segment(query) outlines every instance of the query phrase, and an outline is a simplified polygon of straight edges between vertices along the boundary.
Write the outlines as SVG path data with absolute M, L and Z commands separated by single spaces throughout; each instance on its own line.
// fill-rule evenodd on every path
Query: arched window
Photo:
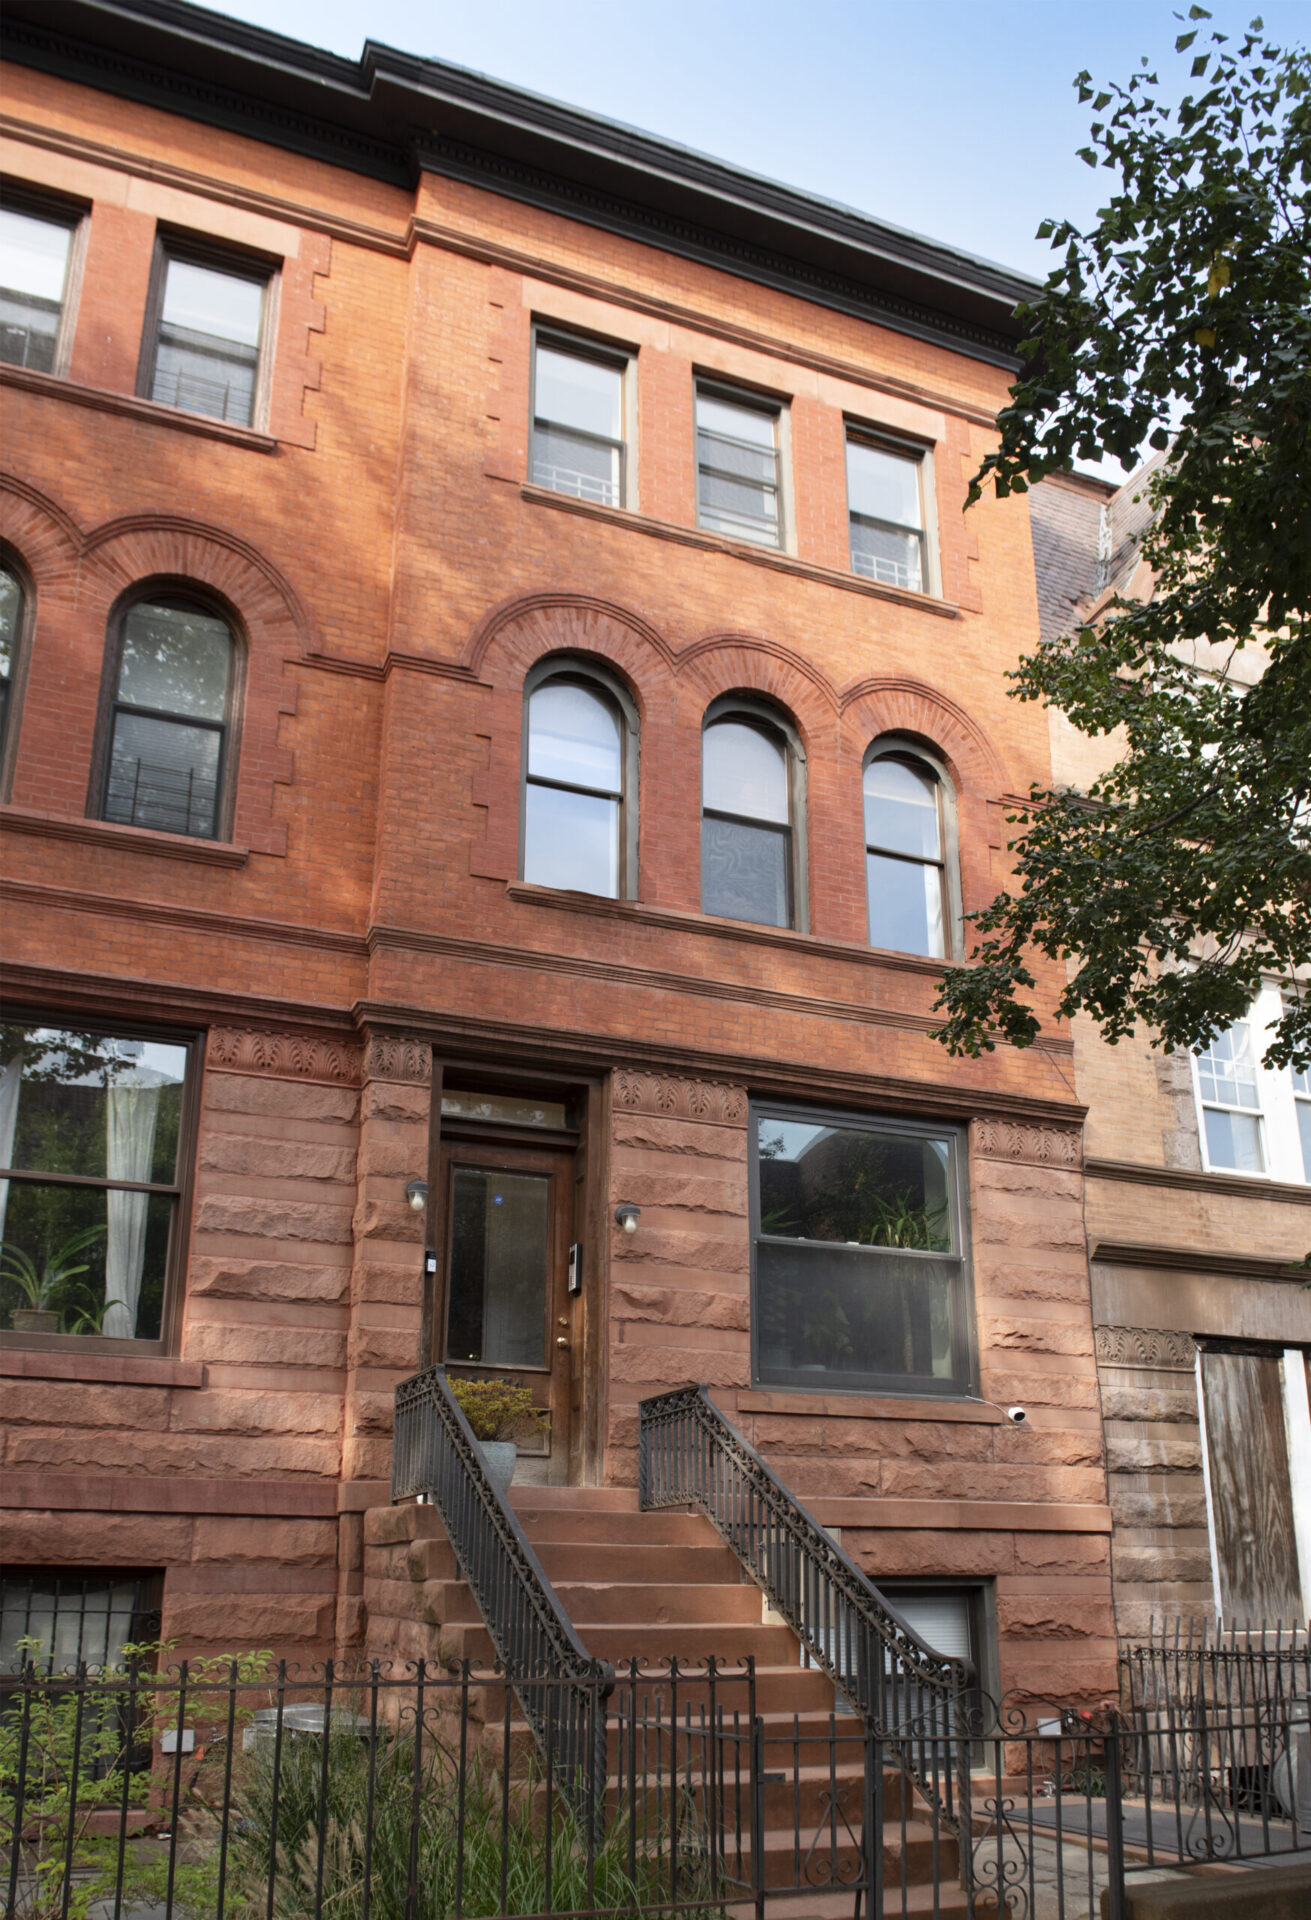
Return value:
M 715 703 L 707 717 L 703 732 L 702 909 L 704 913 L 788 928 L 797 923 L 797 903 L 803 892 L 796 867 L 800 744 L 764 710 L 734 703 Z
M 7 791 L 7 775 L 12 756 L 13 737 L 17 728 L 17 709 L 23 659 L 28 598 L 21 575 L 5 554 L 0 553 L 0 797 Z
M 950 956 L 955 949 L 956 883 L 954 868 L 954 818 L 949 781 L 927 757 L 904 746 L 876 748 L 867 761 L 863 779 L 869 928 L 871 946 L 941 958 Z
M 230 623 L 208 607 L 170 593 L 134 602 L 122 616 L 110 700 L 101 816 L 109 821 L 201 838 L 218 838 L 223 828 L 225 781 L 228 769 L 236 649 Z
M 527 697 L 522 876 L 526 882 L 609 897 L 624 897 L 636 891 L 636 713 L 615 684 L 589 668 L 553 665 L 529 680 Z

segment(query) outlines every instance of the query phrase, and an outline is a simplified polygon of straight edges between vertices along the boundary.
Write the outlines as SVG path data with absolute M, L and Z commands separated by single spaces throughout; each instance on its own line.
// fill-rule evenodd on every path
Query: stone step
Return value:
M 663 1623 L 681 1623 L 711 1619 L 718 1623 L 762 1625 L 760 1591 L 753 1586 L 722 1583 L 668 1583 L 655 1585 L 606 1581 L 577 1581 L 572 1579 L 552 1582 L 565 1611 L 587 1644 L 590 1627 L 632 1622 L 649 1641 L 651 1632 Z
M 516 1517 L 536 1550 L 540 1542 L 583 1541 L 614 1545 L 717 1545 L 720 1538 L 703 1515 L 692 1513 L 643 1513 L 633 1509 L 570 1508 L 559 1506 L 544 1508 L 527 1505 L 515 1508 Z
M 509 1502 L 521 1519 L 525 1510 L 539 1510 L 562 1509 L 572 1513 L 586 1510 L 620 1512 L 638 1514 L 640 1510 L 638 1493 L 636 1488 L 520 1486 L 510 1488 Z
M 700 1543 L 686 1544 L 667 1541 L 637 1543 L 540 1539 L 533 1535 L 532 1545 L 553 1584 L 563 1580 L 654 1585 L 700 1582 L 717 1585 L 744 1584 L 738 1560 L 726 1546 Z

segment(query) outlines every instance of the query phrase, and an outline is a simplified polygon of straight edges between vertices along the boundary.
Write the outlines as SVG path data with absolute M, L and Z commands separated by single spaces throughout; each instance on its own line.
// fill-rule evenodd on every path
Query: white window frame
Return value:
M 1192 1057 L 1195 1118 L 1202 1164 L 1206 1171 L 1234 1178 L 1260 1178 L 1297 1185 L 1307 1185 L 1301 1150 L 1297 1105 L 1291 1073 L 1286 1068 L 1271 1070 L 1261 1063 L 1272 1032 L 1284 1013 L 1284 996 L 1276 983 L 1266 983 L 1246 1014 L 1257 1081 L 1258 1107 L 1240 1110 L 1257 1120 L 1264 1168 L 1258 1175 L 1211 1164 L 1207 1149 L 1205 1109 L 1201 1091 L 1197 1055 Z

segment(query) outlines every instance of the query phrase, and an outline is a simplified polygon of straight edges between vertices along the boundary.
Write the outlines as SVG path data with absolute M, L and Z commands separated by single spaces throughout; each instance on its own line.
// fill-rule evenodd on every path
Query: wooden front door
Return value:
M 550 1425 L 543 1440 L 523 1443 L 524 1456 L 546 1455 L 545 1479 L 562 1483 L 569 1475 L 572 1331 L 567 1279 L 573 1200 L 573 1155 L 569 1151 L 471 1142 L 444 1145 L 441 1154 L 446 1226 L 444 1309 L 440 1351 L 452 1376 L 510 1378 L 531 1388 L 534 1403 L 548 1415 Z

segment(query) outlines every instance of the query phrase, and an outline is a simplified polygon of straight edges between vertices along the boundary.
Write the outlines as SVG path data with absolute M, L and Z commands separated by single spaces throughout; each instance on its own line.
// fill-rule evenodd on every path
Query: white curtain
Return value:
M 149 1196 L 143 1193 L 110 1190 L 107 1196 L 107 1228 L 103 1333 L 115 1337 L 134 1338 L 143 1273 Z M 119 1084 L 107 1088 L 107 1173 L 109 1180 L 150 1181 L 160 1085 Z
M 10 1166 L 15 1132 L 23 1062 L 23 1055 L 21 1051 L 0 1068 L 0 1166 Z M 9 1182 L 0 1178 L 0 1241 L 3 1241 Z

